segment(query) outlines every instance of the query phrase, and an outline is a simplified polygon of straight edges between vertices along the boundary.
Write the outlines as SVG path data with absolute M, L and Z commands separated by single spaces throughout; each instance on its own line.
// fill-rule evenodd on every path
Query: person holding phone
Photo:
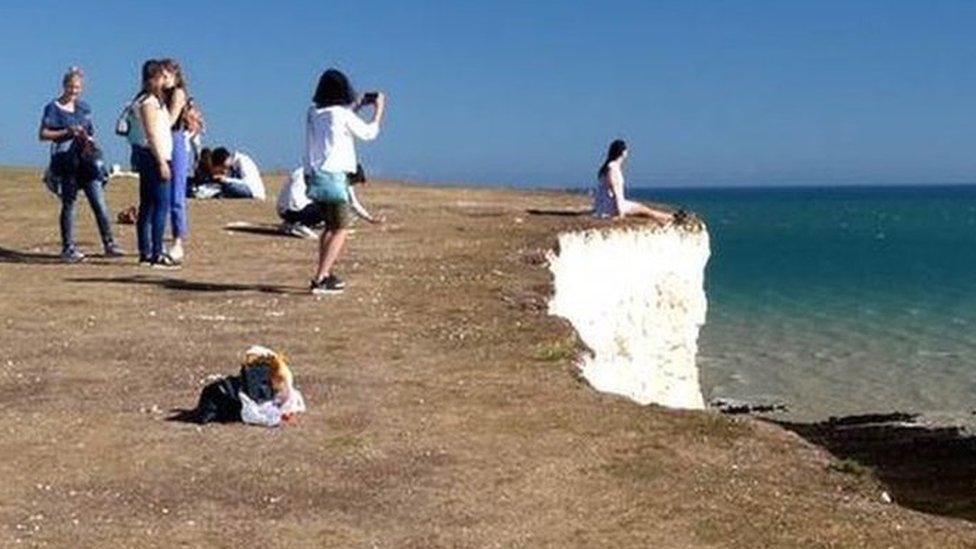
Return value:
M 142 88 L 133 105 L 138 123 L 130 131 L 129 137 L 132 144 L 133 164 L 139 172 L 139 207 L 137 223 L 138 244 L 141 264 L 148 264 L 157 268 L 176 268 L 180 263 L 165 252 L 164 243 L 166 222 L 170 210 L 172 173 L 170 163 L 172 158 L 173 144 L 170 115 L 165 105 L 164 89 L 172 77 L 166 70 L 164 64 L 156 60 L 148 60 L 142 66 Z
M 330 69 L 321 74 L 306 119 L 306 146 L 304 165 L 308 197 L 320 209 L 325 226 L 320 239 L 317 267 L 309 289 L 314 294 L 340 293 L 345 289 L 345 283 L 334 273 L 333 268 L 344 246 L 351 220 L 349 173 L 356 173 L 358 164 L 355 149 L 355 139 L 372 140 L 377 137 L 385 110 L 386 99 L 384 94 L 377 92 L 368 93 L 357 99 L 346 75 L 335 69 Z M 373 106 L 372 118 L 368 123 L 358 116 L 356 112 L 368 106 Z
M 60 257 L 63 261 L 72 263 L 81 261 L 86 257 L 76 246 L 74 235 L 74 207 L 79 189 L 84 192 L 95 216 L 106 257 L 124 256 L 122 249 L 115 243 L 103 188 L 103 176 L 93 164 L 96 145 L 94 139 L 95 132 L 90 107 L 80 98 L 84 85 L 83 71 L 77 67 L 71 67 L 62 77 L 62 94 L 45 106 L 39 132 L 39 140 L 52 142 L 49 173 L 60 182 L 59 196 L 61 200 L 60 225 L 62 248 Z

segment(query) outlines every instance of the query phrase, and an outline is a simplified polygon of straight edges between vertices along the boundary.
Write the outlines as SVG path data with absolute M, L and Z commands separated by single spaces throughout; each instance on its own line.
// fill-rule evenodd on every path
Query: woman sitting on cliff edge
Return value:
M 625 198 L 622 166 L 628 154 L 626 142 L 618 139 L 611 143 L 606 160 L 602 165 L 598 173 L 598 181 L 595 196 L 594 215 L 603 218 L 611 217 L 621 219 L 627 216 L 635 216 L 651 218 L 660 223 L 664 224 L 674 221 L 675 215 L 669 212 L 652 208 L 643 204 Z

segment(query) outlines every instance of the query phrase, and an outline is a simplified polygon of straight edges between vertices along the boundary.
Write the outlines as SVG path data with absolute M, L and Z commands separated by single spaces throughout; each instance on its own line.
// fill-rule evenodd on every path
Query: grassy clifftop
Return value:
M 581 224 L 578 218 L 527 214 L 527 208 L 583 208 L 582 198 L 560 193 L 423 187 L 384 182 L 363 189 L 361 199 L 390 220 L 382 227 L 359 225 L 339 269 L 350 285 L 343 295 L 316 300 L 305 294 L 315 243 L 271 234 L 273 202 L 193 201 L 187 266 L 181 271 L 160 272 L 138 267 L 133 257 L 67 266 L 58 263 L 57 201 L 43 192 L 36 170 L 0 170 L 0 433 L 0 545 L 25 542 L 67 546 L 199 546 L 256 542 L 272 546 L 625 546 L 648 547 L 731 546 L 966 546 L 976 537 L 968 522 L 926 515 L 882 501 L 882 487 L 869 470 L 846 464 L 779 426 L 707 412 L 675 412 L 598 394 L 576 379 L 573 366 L 574 335 L 566 324 L 545 315 L 550 282 L 543 258 L 559 231 Z M 235 372 L 242 350 L 256 342 L 287 352 L 311 410 L 295 426 L 273 431 L 239 425 L 198 427 L 164 421 L 170 409 L 192 407 L 207 374 Z M 110 207 L 116 212 L 137 199 L 133 180 L 115 180 L 109 186 Z M 97 238 L 86 203 L 78 201 L 82 248 L 95 252 Z M 121 243 L 134 249 L 132 226 L 119 227 Z M 259 225 L 230 231 L 224 226 L 237 220 Z M 281 181 L 271 177 L 269 197 Z

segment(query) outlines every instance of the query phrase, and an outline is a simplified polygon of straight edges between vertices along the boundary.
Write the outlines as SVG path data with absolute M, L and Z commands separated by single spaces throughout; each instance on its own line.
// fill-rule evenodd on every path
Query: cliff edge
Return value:
M 549 255 L 549 267 L 553 275 L 553 296 L 549 304 L 549 313 L 568 319 L 588 349 L 580 359 L 581 374 L 596 390 L 623 395 L 641 404 L 658 404 L 672 408 L 703 409 L 704 405 L 696 360 L 699 329 L 705 323 L 707 303 L 704 287 L 705 268 L 709 257 L 709 234 L 702 223 L 678 226 L 632 225 L 624 227 L 596 228 L 564 232 L 558 236 L 558 251 Z

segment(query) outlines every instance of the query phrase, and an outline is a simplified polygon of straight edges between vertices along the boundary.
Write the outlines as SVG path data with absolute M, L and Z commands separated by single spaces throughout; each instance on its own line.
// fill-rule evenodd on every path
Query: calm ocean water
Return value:
M 712 254 L 707 273 L 708 321 L 701 334 L 699 357 L 706 400 L 720 397 L 786 402 L 797 419 L 822 419 L 832 415 L 894 411 L 920 412 L 933 421 L 971 421 L 976 404 L 976 186 L 921 186 L 917 187 L 657 190 L 643 189 L 630 191 L 636 197 L 680 204 L 705 216 L 712 239 Z

